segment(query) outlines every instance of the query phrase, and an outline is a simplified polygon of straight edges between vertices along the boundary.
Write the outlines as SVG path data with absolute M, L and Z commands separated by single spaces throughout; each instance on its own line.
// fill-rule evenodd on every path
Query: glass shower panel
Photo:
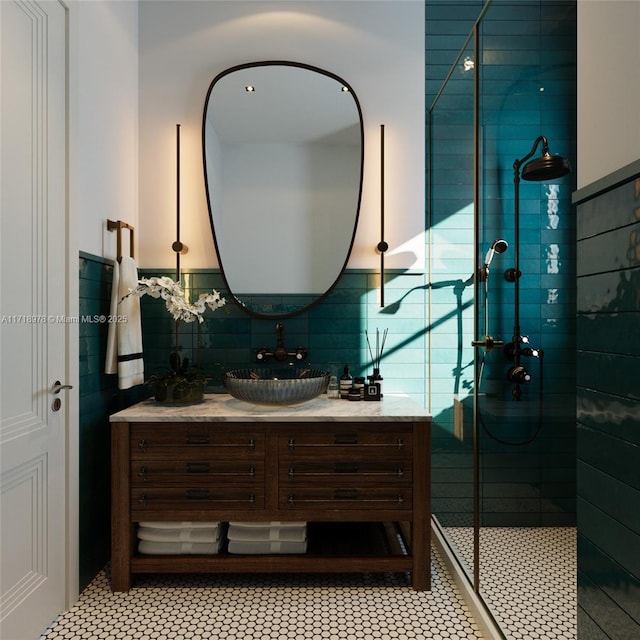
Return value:
M 575 3 L 526 1 L 516 3 L 494 0 L 483 18 L 481 36 L 480 96 L 482 209 L 479 253 L 487 251 L 496 240 L 504 240 L 509 248 L 493 258 L 487 280 L 478 288 L 479 304 L 488 333 L 505 345 L 481 356 L 478 390 L 479 483 L 480 513 L 479 556 L 480 593 L 503 628 L 519 601 L 513 590 L 501 604 L 498 595 L 520 570 L 519 584 L 523 584 L 528 571 L 521 563 L 526 556 L 544 557 L 521 537 L 531 531 L 536 539 L 546 528 L 573 525 L 575 517 L 574 332 L 575 267 L 572 260 L 575 225 L 571 204 L 572 176 L 537 182 L 519 181 L 519 216 L 515 216 L 514 162 L 528 156 L 539 136 L 547 137 L 551 154 L 575 158 Z M 527 374 L 522 384 L 514 384 L 513 344 L 518 343 L 522 354 L 520 363 Z M 521 550 L 508 563 L 505 549 Z M 517 249 L 519 253 L 519 276 L 513 273 Z M 518 279 L 519 303 L 516 308 L 514 275 Z M 526 610 L 531 599 L 523 596 L 521 606 Z M 538 147 L 532 157 L 540 157 L 542 148 Z
M 473 401 L 474 351 L 471 345 L 474 334 L 474 183 L 474 103 L 475 61 L 471 39 L 451 69 L 451 73 L 429 112 L 429 213 L 430 253 L 429 340 L 430 362 L 429 378 L 433 432 L 432 478 L 433 510 L 442 531 L 469 576 L 473 573 L 473 530 L 474 508 L 473 465 Z

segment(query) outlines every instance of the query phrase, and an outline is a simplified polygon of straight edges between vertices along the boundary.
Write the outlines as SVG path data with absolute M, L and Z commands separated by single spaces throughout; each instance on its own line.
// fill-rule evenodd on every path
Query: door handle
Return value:
M 60 393 L 60 391 L 73 388 L 73 386 L 68 384 L 63 384 L 58 380 L 57 380 L 53 383 L 52 390 L 52 394 L 56 394 Z

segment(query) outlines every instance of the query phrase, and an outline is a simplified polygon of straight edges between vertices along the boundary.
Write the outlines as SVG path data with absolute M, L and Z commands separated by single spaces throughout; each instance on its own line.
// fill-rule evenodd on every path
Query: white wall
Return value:
M 76 220 L 79 249 L 106 258 L 116 258 L 116 234 L 106 231 L 106 219 L 121 219 L 137 227 L 138 223 L 138 7 L 137 1 L 115 2 L 107 0 L 69 2 L 70 40 L 70 203 Z M 123 249 L 128 252 L 129 237 L 127 232 L 123 237 Z
M 640 83 L 637 78 L 640 65 L 640 2 L 636 0 L 578 0 L 578 144 L 577 187 L 581 188 L 640 158 Z
M 379 125 L 385 123 L 386 157 L 386 240 L 403 255 L 395 258 L 389 253 L 385 266 L 424 265 L 424 197 L 425 171 L 424 148 L 424 0 L 391 0 L 229 1 L 153 0 L 140 3 L 140 261 L 143 266 L 172 266 L 176 262 L 170 246 L 175 239 L 176 186 L 175 125 L 181 123 L 181 239 L 190 249 L 181 260 L 182 266 L 203 268 L 217 266 L 206 203 L 202 169 L 201 120 L 207 89 L 216 74 L 233 65 L 260 60 L 289 60 L 307 63 L 333 72 L 351 83 L 361 103 L 365 125 L 365 172 L 361 217 L 350 267 L 377 267 L 380 261 L 375 249 L 379 239 L 380 178 Z

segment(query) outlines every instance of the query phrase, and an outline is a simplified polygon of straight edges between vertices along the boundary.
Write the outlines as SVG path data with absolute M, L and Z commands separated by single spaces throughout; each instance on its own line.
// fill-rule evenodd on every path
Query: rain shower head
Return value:
M 538 158 L 531 160 L 523 166 L 522 175 L 522 179 L 529 181 L 544 181 L 558 178 L 568 174 L 572 171 L 569 161 L 564 157 L 557 155 L 554 156 L 550 155 L 548 141 L 546 137 L 541 134 L 535 141 L 529 153 L 521 159 L 514 162 L 515 182 L 519 181 L 520 167 L 533 156 L 539 144 L 542 143 L 542 155 Z
M 522 179 L 529 181 L 544 181 L 559 178 L 568 174 L 572 171 L 569 161 L 565 158 L 559 155 L 551 156 L 547 149 L 543 156 L 530 161 L 524 167 L 522 171 Z

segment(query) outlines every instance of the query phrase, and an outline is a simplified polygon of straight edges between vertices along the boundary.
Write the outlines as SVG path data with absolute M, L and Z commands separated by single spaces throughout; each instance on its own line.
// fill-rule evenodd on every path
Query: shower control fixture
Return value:
M 542 350 L 528 347 L 524 348 L 520 345 L 528 343 L 526 337 L 522 336 L 520 324 L 520 282 L 521 274 L 519 261 L 520 233 L 520 180 L 538 182 L 558 179 L 570 173 L 571 169 L 569 161 L 562 156 L 550 154 L 548 140 L 541 134 L 534 142 L 530 150 L 524 157 L 515 160 L 513 164 L 514 180 L 514 266 L 505 272 L 505 280 L 514 283 L 514 326 L 512 342 L 504 348 L 508 358 L 513 361 L 513 366 L 509 369 L 508 378 L 514 385 L 512 393 L 514 399 L 519 400 L 521 396 L 520 385 L 528 381 L 532 378 L 521 365 L 520 360 L 522 356 L 534 356 L 540 358 L 541 371 L 542 375 Z M 540 157 L 532 158 L 541 144 L 542 152 Z
M 522 365 L 518 366 L 515 366 L 510 369 L 507 376 L 509 381 L 517 385 L 523 384 L 531 380 L 531 376 Z
M 520 386 L 531 381 L 532 377 L 520 362 L 522 357 L 532 357 L 539 358 L 541 362 L 544 354 L 542 349 L 530 346 L 528 336 L 521 335 L 513 338 L 512 342 L 506 344 L 503 351 L 506 359 L 515 363 L 507 372 L 507 378 L 514 386 L 512 393 L 514 399 L 519 400 L 521 396 Z
M 507 250 L 508 244 L 506 240 L 502 239 L 495 239 L 492 243 L 485 257 L 484 264 L 478 271 L 478 281 L 487 281 L 489 274 L 489 267 L 494 258 L 496 253 L 501 254 Z

